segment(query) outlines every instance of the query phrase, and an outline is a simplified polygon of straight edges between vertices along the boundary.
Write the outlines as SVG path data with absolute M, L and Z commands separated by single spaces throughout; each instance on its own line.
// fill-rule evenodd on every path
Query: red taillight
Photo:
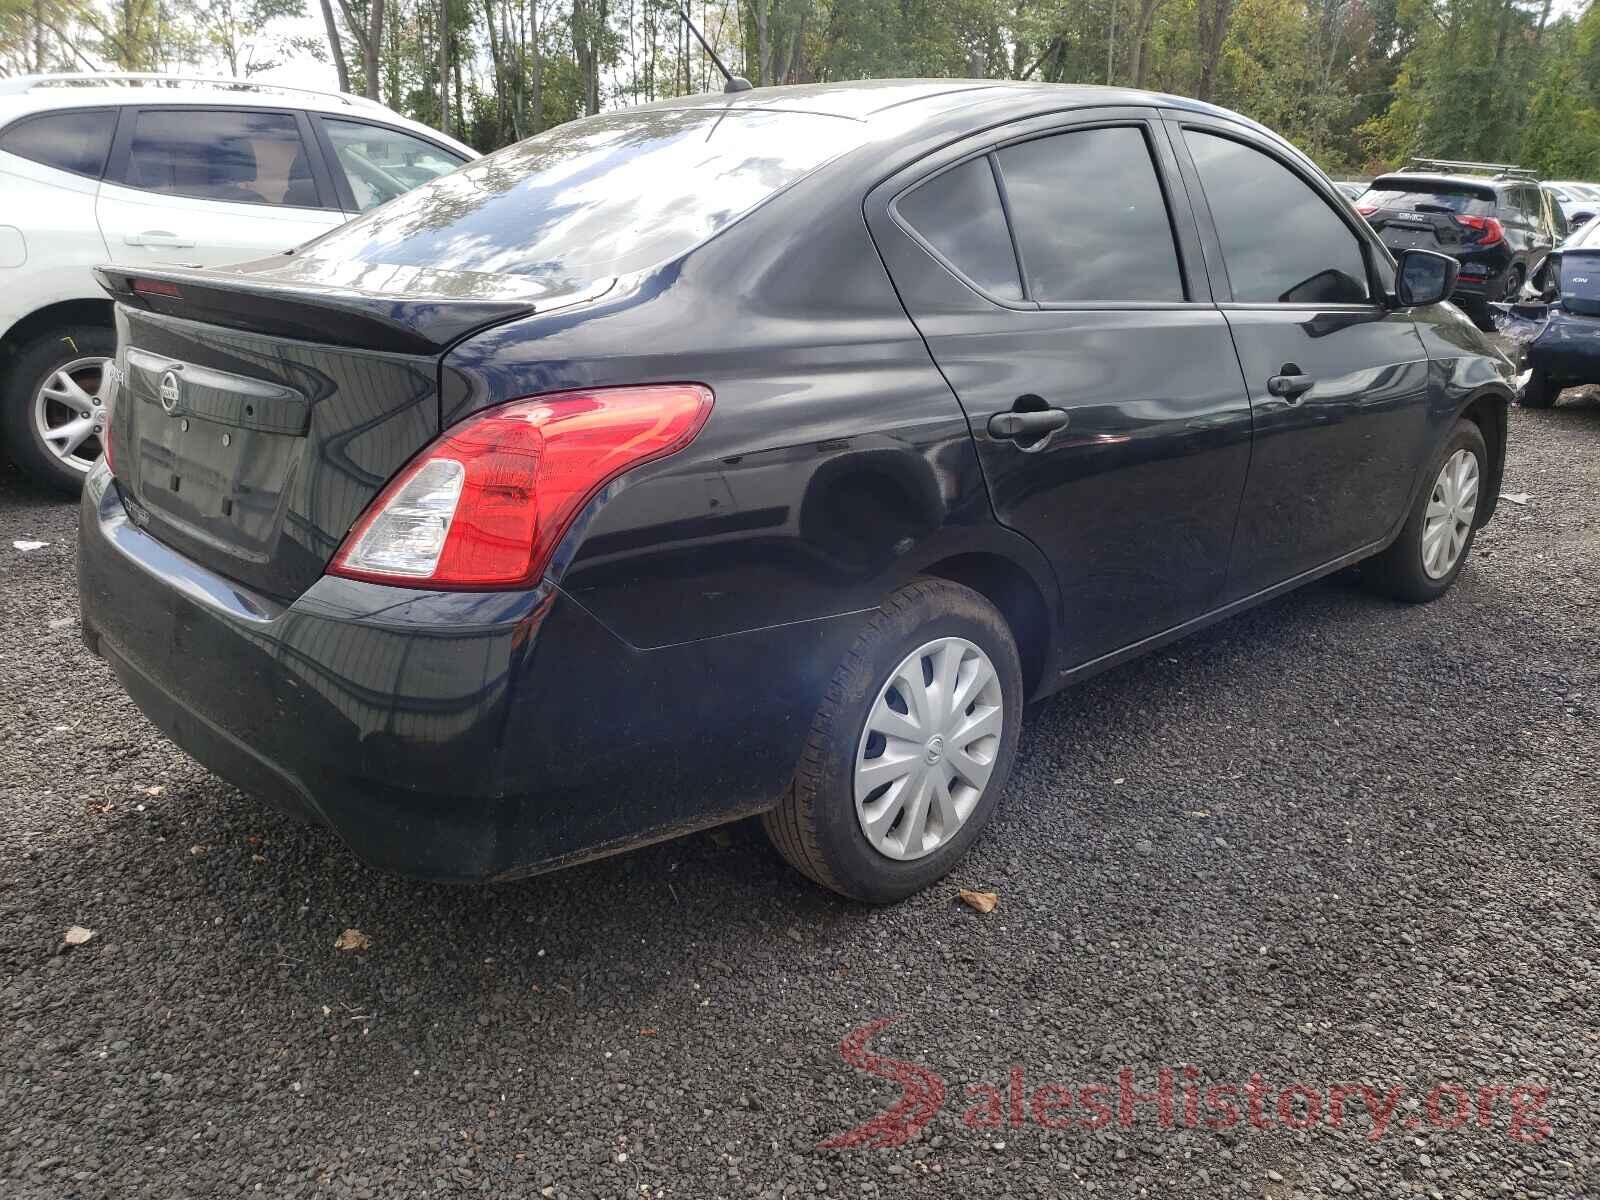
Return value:
M 132 280 L 131 289 L 137 295 L 153 295 L 174 298 L 182 298 L 182 292 L 176 284 L 164 281 L 137 278 Z
M 1491 246 L 1504 240 L 1504 230 L 1500 221 L 1494 217 L 1456 216 L 1455 221 L 1466 230 L 1472 231 L 1477 235 L 1467 237 L 1466 241 L 1479 246 Z
M 1380 211 L 1377 205 L 1358 204 L 1356 207 L 1358 212 L 1365 217 L 1369 217 Z
M 389 584 L 447 589 L 494 589 L 529 585 L 541 577 L 559 540 L 577 513 L 603 486 L 630 469 L 681 450 L 697 435 L 712 407 L 712 392 L 699 384 L 675 384 L 564 392 L 507 403 L 469 418 L 444 433 L 387 485 L 351 530 L 328 569 L 331 574 Z

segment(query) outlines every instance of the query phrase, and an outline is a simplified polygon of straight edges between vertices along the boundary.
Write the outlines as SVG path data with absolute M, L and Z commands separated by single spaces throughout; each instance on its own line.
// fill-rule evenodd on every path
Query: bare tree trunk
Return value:
M 32 71 L 36 74 L 43 74 L 46 69 L 46 32 L 43 0 L 33 0 L 33 45 L 34 53 Z
M 1132 69 L 1132 87 L 1137 88 L 1144 88 L 1148 64 L 1148 49 L 1155 16 L 1164 0 L 1141 0 L 1135 30 Z
M 341 37 L 332 7 L 332 0 L 320 0 L 323 17 L 331 53 L 336 69 L 339 91 L 350 92 L 350 78 Z
M 1111 83 L 1114 66 L 1117 18 L 1119 5 L 1118 0 L 1111 0 L 1108 33 L 1105 81 L 1108 87 Z
M 448 136 L 451 132 L 451 119 L 449 81 L 450 74 L 449 33 L 449 0 L 439 0 L 437 27 L 438 40 L 437 53 L 437 67 L 439 78 L 440 130 Z
M 530 133 L 538 133 L 543 129 L 542 87 L 543 65 L 538 18 L 537 0 L 530 6 L 531 42 L 532 59 L 530 87 L 531 115 Z
M 757 36 L 757 65 L 755 85 L 762 86 L 770 83 L 770 64 L 769 15 L 768 8 L 770 0 L 753 0 L 754 6 Z
M 385 0 L 371 0 L 368 33 L 363 49 L 364 55 L 365 95 L 375 100 L 380 98 L 380 68 L 385 9 Z
M 1212 98 L 1229 20 L 1235 0 L 1199 0 L 1197 11 L 1201 70 L 1196 95 L 1198 99 L 1209 102 Z

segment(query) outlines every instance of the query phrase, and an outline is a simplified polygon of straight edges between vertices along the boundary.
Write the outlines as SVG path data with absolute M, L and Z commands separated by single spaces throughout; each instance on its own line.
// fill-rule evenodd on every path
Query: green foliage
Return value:
M 910 76 L 954 76 L 1113 84 L 1208 97 L 1279 130 L 1336 174 L 1377 172 L 1416 154 L 1522 162 L 1554 177 L 1600 178 L 1600 6 L 1552 0 L 680 0 L 729 68 L 761 84 Z M 328 38 L 273 39 L 286 17 L 307 15 L 307 0 L 0 0 L 0 73 L 93 66 L 164 69 L 220 64 L 240 76 L 306 53 L 330 55 L 353 91 L 367 90 L 411 116 L 491 149 L 593 111 L 719 88 L 720 76 L 681 22 L 679 0 L 314 0 L 309 9 L 332 30 Z

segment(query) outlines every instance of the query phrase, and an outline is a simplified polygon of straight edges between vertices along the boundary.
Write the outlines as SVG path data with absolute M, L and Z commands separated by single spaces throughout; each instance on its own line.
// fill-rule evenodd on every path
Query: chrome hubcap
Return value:
M 103 393 L 108 357 L 86 356 L 67 362 L 47 378 L 36 395 L 34 405 L 34 422 L 37 435 L 54 456 L 69 468 L 86 473 L 102 452 L 101 437 L 107 416 Z
M 977 646 L 961 638 L 939 638 L 909 654 L 890 675 L 870 709 L 859 744 L 854 777 L 854 796 L 859 825 L 872 847 L 896 861 L 919 859 L 947 844 L 974 811 L 989 780 L 999 748 L 1003 714 L 1003 698 L 997 672 L 987 655 Z
M 1426 512 L 1421 541 L 1421 553 L 1424 570 L 1430 578 L 1439 579 L 1449 574 L 1460 558 L 1472 528 L 1478 500 L 1480 472 L 1476 456 L 1466 449 L 1459 449 L 1447 459 L 1434 485 Z

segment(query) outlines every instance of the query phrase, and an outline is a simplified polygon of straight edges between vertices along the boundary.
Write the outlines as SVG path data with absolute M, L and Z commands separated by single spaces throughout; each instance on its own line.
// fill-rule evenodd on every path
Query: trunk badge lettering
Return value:
M 179 378 L 175 370 L 168 370 L 161 378 L 159 389 L 160 400 L 163 410 L 170 415 L 176 412 L 181 395 Z

